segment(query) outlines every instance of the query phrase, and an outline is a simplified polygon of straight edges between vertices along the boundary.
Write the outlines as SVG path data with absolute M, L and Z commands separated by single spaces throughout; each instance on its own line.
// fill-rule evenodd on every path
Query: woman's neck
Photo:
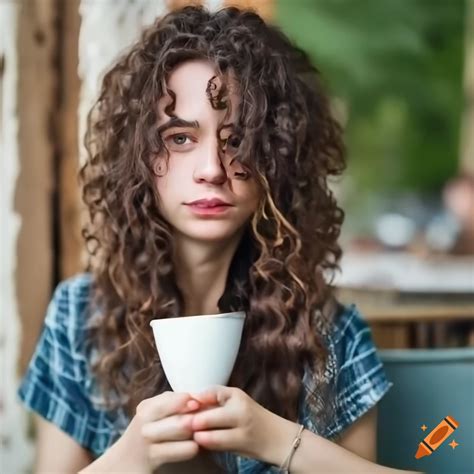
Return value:
M 183 316 L 205 314 L 214 314 L 219 313 L 218 302 L 224 291 L 231 262 L 242 236 L 241 233 L 224 243 L 195 242 L 189 239 L 177 239 L 175 250 L 175 265 L 178 285 L 183 294 L 185 305 Z

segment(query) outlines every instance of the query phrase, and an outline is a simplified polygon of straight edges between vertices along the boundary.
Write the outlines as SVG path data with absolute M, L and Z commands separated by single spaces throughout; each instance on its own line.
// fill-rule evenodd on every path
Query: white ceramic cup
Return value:
M 232 372 L 239 349 L 245 318 L 245 312 L 233 312 L 209 315 L 187 316 L 152 320 L 150 324 L 153 330 L 156 345 L 163 369 L 170 385 L 175 392 L 201 392 L 214 385 L 226 385 Z

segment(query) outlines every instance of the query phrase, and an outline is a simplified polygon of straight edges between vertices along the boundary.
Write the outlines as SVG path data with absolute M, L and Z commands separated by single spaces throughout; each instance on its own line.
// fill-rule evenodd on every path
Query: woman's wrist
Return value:
M 274 417 L 267 433 L 268 438 L 260 457 L 261 460 L 267 463 L 280 467 L 290 453 L 300 425 L 291 421 L 285 419 L 276 415 L 272 414 Z
M 302 433 L 304 429 L 304 425 L 299 425 L 298 428 L 298 433 L 297 433 L 293 442 L 290 450 L 285 460 L 280 467 L 280 470 L 284 473 L 288 473 L 291 463 L 293 457 L 301 442 L 302 437 Z

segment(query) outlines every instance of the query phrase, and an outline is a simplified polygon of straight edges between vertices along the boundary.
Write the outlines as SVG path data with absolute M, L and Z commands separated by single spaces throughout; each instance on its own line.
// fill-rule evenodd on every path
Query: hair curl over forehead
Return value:
M 295 420 L 299 395 L 303 387 L 314 407 L 329 403 L 321 384 L 327 352 L 324 341 L 326 305 L 332 296 L 322 271 L 335 269 L 341 252 L 338 241 L 343 215 L 328 185 L 328 177 L 342 173 L 345 163 L 340 127 L 331 116 L 328 98 L 322 87 L 318 72 L 303 51 L 294 46 L 275 26 L 268 25 L 254 12 L 229 7 L 214 13 L 200 7 L 188 7 L 167 14 L 145 29 L 139 41 L 117 61 L 104 77 L 99 98 L 90 113 L 86 141 L 89 157 L 81 172 L 84 199 L 91 219 L 83 230 L 91 255 L 91 270 L 94 274 L 96 303 L 101 307 L 102 321 L 91 330 L 90 339 L 101 355 L 94 367 L 106 394 L 115 391 L 133 409 L 134 403 L 168 386 L 155 349 L 149 325 L 151 319 L 179 316 L 184 306 L 183 296 L 176 283 L 173 257 L 173 231 L 160 214 L 153 165 L 154 157 L 163 151 L 164 145 L 157 129 L 158 100 L 168 93 L 167 79 L 176 66 L 191 59 L 205 59 L 214 64 L 222 86 L 214 87 L 212 80 L 207 91 L 215 108 L 229 108 L 228 89 L 233 80 L 238 87 L 239 105 L 235 126 L 241 137 L 237 159 L 251 171 L 262 191 L 261 202 L 247 229 L 232 262 L 225 291 L 218 303 L 222 311 L 244 309 L 248 316 L 238 359 L 230 383 L 241 387 L 269 410 Z M 303 373 L 312 373 L 311 389 L 302 384 Z

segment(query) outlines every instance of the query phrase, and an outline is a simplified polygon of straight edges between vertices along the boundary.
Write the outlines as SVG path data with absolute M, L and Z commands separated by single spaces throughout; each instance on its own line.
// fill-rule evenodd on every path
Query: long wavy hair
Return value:
M 157 129 L 157 102 L 167 91 L 166 80 L 178 64 L 191 59 L 203 59 L 213 62 L 224 86 L 231 76 L 238 84 L 241 100 L 236 127 L 240 132 L 241 143 L 236 157 L 254 176 L 262 192 L 261 202 L 246 229 L 231 264 L 224 293 L 217 304 L 221 312 L 245 310 L 247 317 L 239 353 L 229 384 L 241 388 L 266 408 L 290 420 L 296 420 L 304 375 L 308 369 L 315 381 L 322 377 L 328 353 L 323 334 L 334 312 L 324 310 L 333 298 L 331 285 L 325 274 L 334 272 L 341 254 L 338 238 L 344 215 L 328 185 L 328 177 L 340 174 L 345 166 L 341 128 L 331 115 L 329 101 L 318 72 L 305 54 L 274 26 L 268 25 L 254 12 L 231 7 L 213 13 L 202 7 L 187 7 L 169 13 L 144 30 L 139 40 L 121 56 L 104 77 L 99 97 L 89 113 L 85 143 L 89 157 L 80 172 L 84 200 L 90 217 L 83 231 L 90 257 L 89 269 L 93 275 L 93 300 L 100 310 L 100 318 L 90 328 L 89 341 L 97 353 L 93 368 L 109 406 L 122 406 L 132 416 L 138 402 L 169 388 L 157 353 L 149 323 L 152 319 L 178 317 L 183 311 L 183 295 L 177 285 L 173 259 L 173 230 L 160 214 L 158 193 L 155 184 L 154 163 L 157 156 L 167 152 Z M 226 105 L 225 95 L 221 94 L 216 106 Z M 314 392 L 315 404 L 322 394 Z

